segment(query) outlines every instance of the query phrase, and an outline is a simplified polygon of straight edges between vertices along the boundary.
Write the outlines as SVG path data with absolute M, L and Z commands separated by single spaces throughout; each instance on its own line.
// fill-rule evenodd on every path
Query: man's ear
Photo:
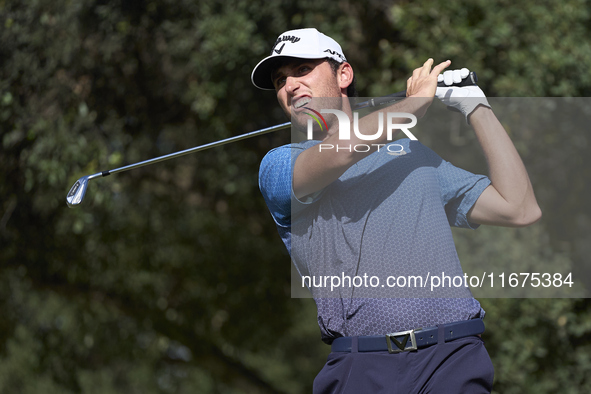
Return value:
M 351 65 L 347 62 L 343 62 L 339 67 L 337 74 L 340 89 L 347 91 L 346 90 L 353 80 L 354 72 Z

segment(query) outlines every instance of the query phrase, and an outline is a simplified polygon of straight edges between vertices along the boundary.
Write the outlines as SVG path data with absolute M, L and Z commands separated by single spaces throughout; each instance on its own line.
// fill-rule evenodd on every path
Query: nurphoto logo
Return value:
M 351 138 L 351 122 L 349 117 L 345 112 L 334 109 L 323 109 L 319 112 L 308 107 L 303 107 L 313 113 L 306 113 L 313 119 L 308 119 L 307 126 L 307 140 L 313 140 L 313 129 L 314 121 L 317 123 L 322 131 L 328 130 L 327 122 L 321 114 L 332 114 L 336 116 L 338 120 L 339 130 L 339 141 L 349 141 Z M 386 112 L 386 132 L 387 141 L 393 141 L 394 130 L 401 130 L 411 140 L 418 140 L 409 130 L 417 124 L 417 119 L 415 115 L 408 113 Z M 361 144 L 347 145 L 319 144 L 319 151 L 333 149 L 360 152 L 367 152 L 376 147 L 379 152 L 380 147 L 387 146 L 387 153 L 396 156 L 406 154 L 402 146 L 398 144 Z M 358 112 L 353 112 L 354 117 L 353 122 L 353 132 L 358 139 L 365 141 L 374 141 L 380 138 L 384 131 L 384 112 L 378 112 L 378 130 L 373 134 L 362 134 L 359 130 L 359 116 Z M 409 123 L 396 123 L 405 119 L 410 119 Z

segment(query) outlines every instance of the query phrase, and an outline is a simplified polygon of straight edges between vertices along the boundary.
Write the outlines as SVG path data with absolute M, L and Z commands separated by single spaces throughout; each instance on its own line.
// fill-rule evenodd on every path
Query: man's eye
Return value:
M 279 87 L 283 85 L 285 83 L 286 79 L 285 77 L 280 77 L 276 79 L 275 84 L 275 85 Z

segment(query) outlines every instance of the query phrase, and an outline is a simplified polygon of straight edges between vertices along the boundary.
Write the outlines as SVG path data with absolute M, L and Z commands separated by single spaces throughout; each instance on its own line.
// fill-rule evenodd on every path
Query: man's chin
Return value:
M 298 130 L 302 128 L 304 129 L 307 127 L 307 123 L 308 119 L 311 119 L 311 117 L 305 113 L 311 111 L 301 110 L 292 110 L 288 117 L 292 123 L 292 127 L 294 127 L 298 129 Z
M 305 115 L 306 114 L 299 114 L 299 116 L 293 116 L 292 114 L 291 118 L 292 130 L 303 133 L 307 133 L 307 122 L 310 117 Z

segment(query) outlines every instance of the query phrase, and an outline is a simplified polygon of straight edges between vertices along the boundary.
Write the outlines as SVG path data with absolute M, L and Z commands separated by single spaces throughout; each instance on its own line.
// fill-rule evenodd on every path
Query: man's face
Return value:
M 304 107 L 312 105 L 309 103 L 312 97 L 343 97 L 338 78 L 334 72 L 326 59 L 295 59 L 278 67 L 272 74 L 272 79 L 276 90 L 278 101 L 288 118 L 299 127 L 305 127 L 305 122 L 309 117 L 297 116 L 304 111 Z M 292 120 L 292 113 L 297 117 Z

